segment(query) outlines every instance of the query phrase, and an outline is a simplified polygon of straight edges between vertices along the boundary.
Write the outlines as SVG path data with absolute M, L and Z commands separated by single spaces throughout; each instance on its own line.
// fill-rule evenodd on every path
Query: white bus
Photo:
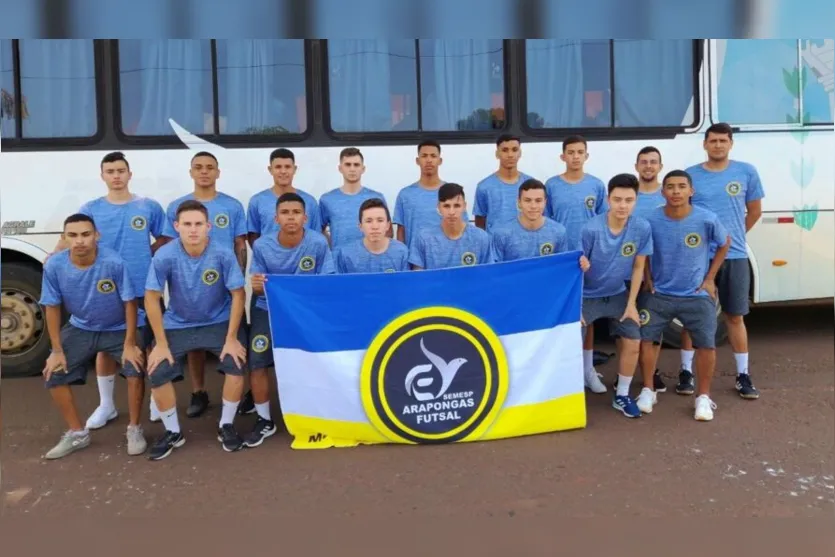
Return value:
M 0 40 L 0 204 L 2 215 L 2 372 L 8 376 L 39 373 L 48 350 L 44 314 L 38 304 L 42 263 L 56 243 L 64 218 L 86 201 L 106 193 L 98 172 L 101 157 L 115 149 L 125 153 L 133 170 L 132 191 L 166 204 L 193 188 L 187 172 L 193 150 L 207 150 L 217 155 L 222 173 L 218 188 L 247 204 L 250 196 L 272 184 L 266 170 L 269 151 L 282 146 L 294 150 L 299 168 L 295 185 L 316 196 L 340 185 L 337 153 L 346 146 L 360 147 L 366 159 L 365 184 L 384 193 L 391 205 L 402 187 L 417 180 L 416 143 L 434 137 L 443 144 L 441 178 L 463 184 L 472 200 L 476 182 L 496 169 L 494 139 L 505 131 L 523 138 L 522 170 L 543 180 L 560 172 L 561 139 L 579 133 L 589 140 L 588 172 L 604 179 L 633 168 L 638 149 L 652 144 L 661 150 L 665 172 L 703 161 L 703 129 L 720 120 L 736 128 L 732 157 L 755 164 L 766 189 L 762 219 L 749 235 L 753 303 L 832 298 L 834 285 L 833 154 L 833 40 L 527 40 Z M 675 343 L 678 331 L 672 326 L 666 340 Z

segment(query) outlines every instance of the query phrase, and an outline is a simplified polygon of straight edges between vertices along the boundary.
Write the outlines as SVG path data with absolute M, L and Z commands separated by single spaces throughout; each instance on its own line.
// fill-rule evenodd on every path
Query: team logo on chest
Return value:
M 145 217 L 141 216 L 142 215 L 138 215 L 132 217 L 130 221 L 130 225 L 133 230 L 141 231 L 145 229 L 147 225 L 147 221 L 146 221 Z
M 622 246 L 621 251 L 621 255 L 625 257 L 629 257 L 633 256 L 636 252 L 636 245 L 632 242 L 625 242 Z
M 588 196 L 584 199 L 584 203 L 587 209 L 592 210 L 594 209 L 596 202 L 596 197 L 592 195 Z
M 685 240 L 684 238 L 685 245 L 691 248 L 695 248 L 699 246 L 702 241 L 701 236 L 697 233 L 691 233 L 686 235 Z
M 734 181 L 727 184 L 725 189 L 727 193 L 731 196 L 737 196 L 742 190 L 742 183 Z
M 221 213 L 216 215 L 214 219 L 215 225 L 220 228 L 227 228 L 229 224 L 229 216 L 225 214 Z
M 103 294 L 108 294 L 112 293 L 116 291 L 116 287 L 114 281 L 110 279 L 102 279 L 97 282 L 97 291 Z
M 554 251 L 554 247 L 552 243 L 548 242 L 546 242 L 541 245 L 539 249 L 539 254 L 544 256 L 545 255 L 549 255 L 553 253 Z
M 219 271 L 212 269 L 206 269 L 202 274 L 202 280 L 206 285 L 210 286 L 215 284 L 218 280 L 220 276 Z
M 316 263 L 314 258 L 310 256 L 305 256 L 301 258 L 298 266 L 301 271 L 307 272 L 312 271 L 315 267 Z
M 474 265 L 477 261 L 476 255 L 471 252 L 465 252 L 461 258 L 461 263 L 466 266 Z

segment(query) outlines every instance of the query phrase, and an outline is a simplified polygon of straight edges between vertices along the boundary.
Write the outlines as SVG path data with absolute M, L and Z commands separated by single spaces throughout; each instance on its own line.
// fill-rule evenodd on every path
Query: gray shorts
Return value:
M 273 357 L 273 349 L 271 339 L 271 332 L 268 312 L 259 308 L 254 308 L 252 314 L 248 348 L 249 369 L 263 369 L 272 366 L 274 362 Z
M 717 327 L 716 305 L 713 299 L 708 296 L 673 296 L 662 294 L 645 294 L 639 298 L 638 304 L 641 321 L 641 338 L 645 341 L 658 342 L 664 331 L 674 319 L 678 318 L 689 332 L 695 348 L 711 349 L 715 347 L 715 339 Z
M 587 326 L 592 324 L 599 319 L 609 319 L 609 329 L 611 336 L 627 339 L 637 340 L 641 339 L 640 325 L 631 319 L 620 321 L 628 303 L 628 292 L 623 292 L 610 297 L 588 298 L 583 298 L 582 307 L 583 318 Z M 583 335 L 585 336 L 586 327 L 583 327 Z
M 167 361 L 162 361 L 149 377 L 152 388 L 156 388 L 168 383 L 181 381 L 183 377 L 183 366 L 186 354 L 195 350 L 207 351 L 219 358 L 224 345 L 229 321 L 217 324 L 187 328 L 166 330 L 166 336 L 171 353 L 176 362 L 173 366 Z M 233 358 L 227 355 L 218 365 L 217 370 L 221 373 L 236 376 L 242 376 L 246 369 L 246 362 L 242 368 L 238 368 Z M 245 348 L 247 339 L 246 326 L 242 323 L 239 328 L 237 338 Z
M 81 329 L 67 323 L 61 330 L 61 342 L 64 351 L 68 369 L 64 372 L 54 372 L 46 383 L 47 388 L 65 385 L 86 385 L 86 376 L 98 353 L 103 352 L 114 358 L 117 362 L 121 362 L 125 339 L 125 331 L 117 331 L 95 332 Z M 144 371 L 135 369 L 131 363 L 127 362 L 118 372 L 124 377 L 142 377 Z M 145 327 L 141 327 L 137 329 L 137 346 L 144 351 L 145 345 Z
M 746 316 L 749 312 L 750 274 L 748 259 L 726 259 L 721 266 L 716 278 L 716 283 L 719 301 L 724 312 L 729 315 Z

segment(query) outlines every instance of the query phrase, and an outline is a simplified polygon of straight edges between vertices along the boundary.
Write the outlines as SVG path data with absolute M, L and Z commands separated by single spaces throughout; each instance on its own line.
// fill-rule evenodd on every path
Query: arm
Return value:
M 173 238 L 166 236 L 157 237 L 151 246 L 152 255 L 156 253 L 158 249 L 169 242 L 173 241 Z
M 246 236 L 242 235 L 236 237 L 234 243 L 235 247 L 235 251 L 236 257 L 242 273 L 246 273 L 247 259 L 247 240 Z
M 260 233 L 254 232 L 249 232 L 247 236 L 247 240 L 250 245 L 251 249 L 253 247 L 256 240 L 260 237 Z
M 155 254 L 158 249 L 173 239 L 163 234 L 165 224 L 167 217 L 160 204 L 154 201 L 151 213 L 151 233 L 154 237 L 154 241 L 151 246 L 151 255 Z
M 46 320 L 51 349 L 53 354 L 63 354 L 63 348 L 61 340 L 62 312 L 61 305 L 50 305 L 46 307 Z
M 403 243 L 405 243 L 405 227 L 402 225 L 397 225 L 397 240 Z
M 705 281 L 713 282 L 721 266 L 725 260 L 731 244 L 731 237 L 727 235 L 725 244 L 718 248 L 705 277 Z
M 757 199 L 757 200 L 746 203 L 747 211 L 745 220 L 746 232 L 749 232 L 759 220 L 762 215 L 762 204 L 761 199 Z
M 244 313 L 245 305 L 245 300 L 246 294 L 244 288 L 240 288 L 230 292 L 232 296 L 232 302 L 226 340 L 228 342 L 233 341 L 237 342 L 239 328 Z
M 628 295 L 628 305 L 637 305 L 637 298 L 642 286 L 643 279 L 645 275 L 647 256 L 643 255 L 636 255 L 633 264 L 630 287 Z
M 168 345 L 163 324 L 163 316 L 161 306 L 162 293 L 154 290 L 146 290 L 144 301 L 147 320 L 150 325 L 153 332 L 155 341 L 157 346 L 162 347 L 167 351 Z
M 138 316 L 138 304 L 135 298 L 125 303 L 126 328 L 125 341 L 125 345 L 134 346 L 136 345 L 136 339 Z
M 476 215 L 475 218 L 475 223 L 476 227 L 486 230 L 486 217 Z

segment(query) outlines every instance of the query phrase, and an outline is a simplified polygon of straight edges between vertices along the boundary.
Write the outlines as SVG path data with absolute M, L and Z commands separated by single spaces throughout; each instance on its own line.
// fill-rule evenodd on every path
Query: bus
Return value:
M 441 178 L 463 184 L 471 201 L 478 181 L 498 168 L 494 154 L 496 136 L 507 132 L 523 138 L 522 171 L 544 180 L 562 171 L 561 140 L 579 133 L 590 142 L 586 171 L 606 181 L 616 173 L 633 171 L 638 150 L 650 144 L 661 150 L 665 172 L 704 161 L 703 134 L 709 124 L 728 121 L 735 129 L 732 158 L 755 164 L 764 183 L 763 218 L 748 235 L 752 304 L 832 298 L 835 284 L 833 201 L 833 40 L 429 40 L 184 39 L 180 40 L 0 40 L 0 209 L 2 219 L 2 371 L 6 376 L 38 374 L 50 348 L 39 301 L 43 262 L 58 240 L 64 218 L 86 201 L 106 193 L 98 171 L 102 156 L 114 150 L 125 152 L 133 171 L 132 191 L 166 204 L 193 188 L 188 173 L 190 157 L 198 149 L 216 154 L 222 172 L 218 187 L 246 205 L 253 194 L 272 185 L 267 170 L 269 152 L 280 146 L 294 151 L 298 167 L 295 186 L 317 196 L 340 185 L 337 154 L 347 145 L 361 148 L 367 165 L 364 184 L 383 193 L 391 206 L 399 190 L 417 179 L 416 144 L 430 137 L 442 143 Z M 676 344 L 681 324 L 673 323 L 664 340 Z

